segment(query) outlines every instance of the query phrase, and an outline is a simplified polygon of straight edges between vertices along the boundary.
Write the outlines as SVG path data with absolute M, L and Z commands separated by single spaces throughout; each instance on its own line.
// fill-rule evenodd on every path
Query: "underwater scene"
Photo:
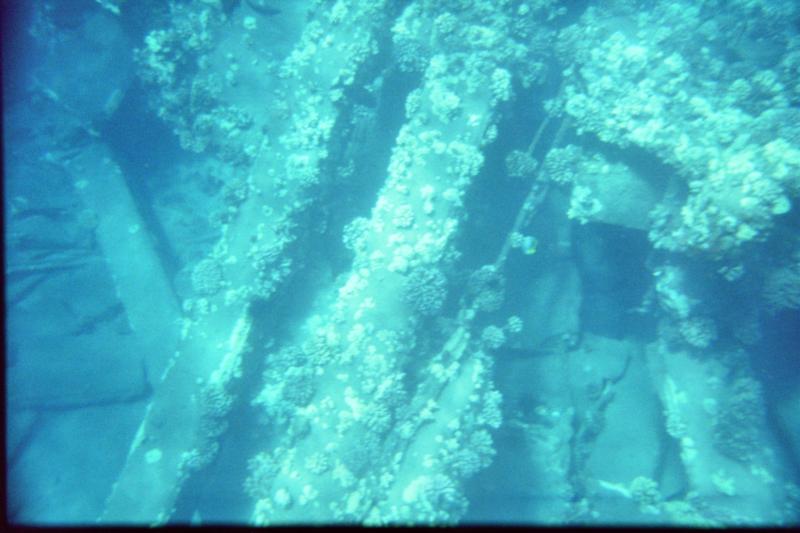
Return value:
M 800 509 L 800 1 L 784 0 L 20 0 L 2 6 L 6 433 L 6 510 L 10 523 L 34 525 L 524 524 L 529 525 L 798 525 Z

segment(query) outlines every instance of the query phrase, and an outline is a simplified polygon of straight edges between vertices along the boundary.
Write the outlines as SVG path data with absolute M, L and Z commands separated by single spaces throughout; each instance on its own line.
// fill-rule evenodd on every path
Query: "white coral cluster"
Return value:
M 219 292 L 223 286 L 223 271 L 219 261 L 213 258 L 206 258 L 197 263 L 192 270 L 191 277 L 192 287 L 197 294 L 203 296 L 212 296 Z

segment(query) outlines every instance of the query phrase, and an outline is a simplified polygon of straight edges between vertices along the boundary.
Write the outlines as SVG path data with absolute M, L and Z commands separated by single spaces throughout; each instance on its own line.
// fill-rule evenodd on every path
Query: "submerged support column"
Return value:
M 97 143 L 86 147 L 63 165 L 72 176 L 75 189 L 87 208 L 96 215 L 95 235 L 113 279 L 117 294 L 124 307 L 130 325 L 142 349 L 149 381 L 153 384 L 159 381 L 174 350 L 178 339 L 179 306 L 146 225 L 140 215 L 120 169 L 113 160 L 111 152 L 104 145 Z
M 194 267 L 192 280 L 197 297 L 182 302 L 185 315 L 180 328 L 180 345 L 164 373 L 131 448 L 128 459 L 108 499 L 101 521 L 113 523 L 142 522 L 162 524 L 168 521 L 185 480 L 193 472 L 205 467 L 216 455 L 218 438 L 225 429 L 224 419 L 232 405 L 244 357 L 252 352 L 249 337 L 252 321 L 250 306 L 255 300 L 269 299 L 292 272 L 287 247 L 296 239 L 294 219 L 313 202 L 310 192 L 320 179 L 321 163 L 327 155 L 331 132 L 338 115 L 337 100 L 375 50 L 373 32 L 380 24 L 384 2 L 371 2 L 365 7 L 339 2 L 328 10 L 319 8 L 307 24 L 298 44 L 280 67 L 278 88 L 264 96 L 266 106 L 275 97 L 292 113 L 270 124 L 271 140 L 264 138 L 246 184 L 235 194 L 237 205 L 231 207 L 232 218 L 223 229 L 223 236 L 209 256 Z M 341 88 L 330 93 L 322 90 L 336 86 Z

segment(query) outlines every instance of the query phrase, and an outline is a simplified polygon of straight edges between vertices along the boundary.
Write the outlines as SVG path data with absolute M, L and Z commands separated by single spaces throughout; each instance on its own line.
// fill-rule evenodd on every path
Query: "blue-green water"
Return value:
M 800 218 L 800 4 L 792 0 L 607 0 L 27 0 L 2 7 L 7 516 L 15 524 L 273 524 L 791 525 L 800 517 Z

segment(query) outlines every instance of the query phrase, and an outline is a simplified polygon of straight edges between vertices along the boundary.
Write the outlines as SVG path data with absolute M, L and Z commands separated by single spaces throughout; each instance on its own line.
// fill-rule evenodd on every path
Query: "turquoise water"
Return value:
M 800 513 L 800 218 L 800 4 L 791 0 L 609 1 L 508 0 L 32 0 L 2 7 L 7 515 L 13 524 L 274 524 L 791 525 Z

